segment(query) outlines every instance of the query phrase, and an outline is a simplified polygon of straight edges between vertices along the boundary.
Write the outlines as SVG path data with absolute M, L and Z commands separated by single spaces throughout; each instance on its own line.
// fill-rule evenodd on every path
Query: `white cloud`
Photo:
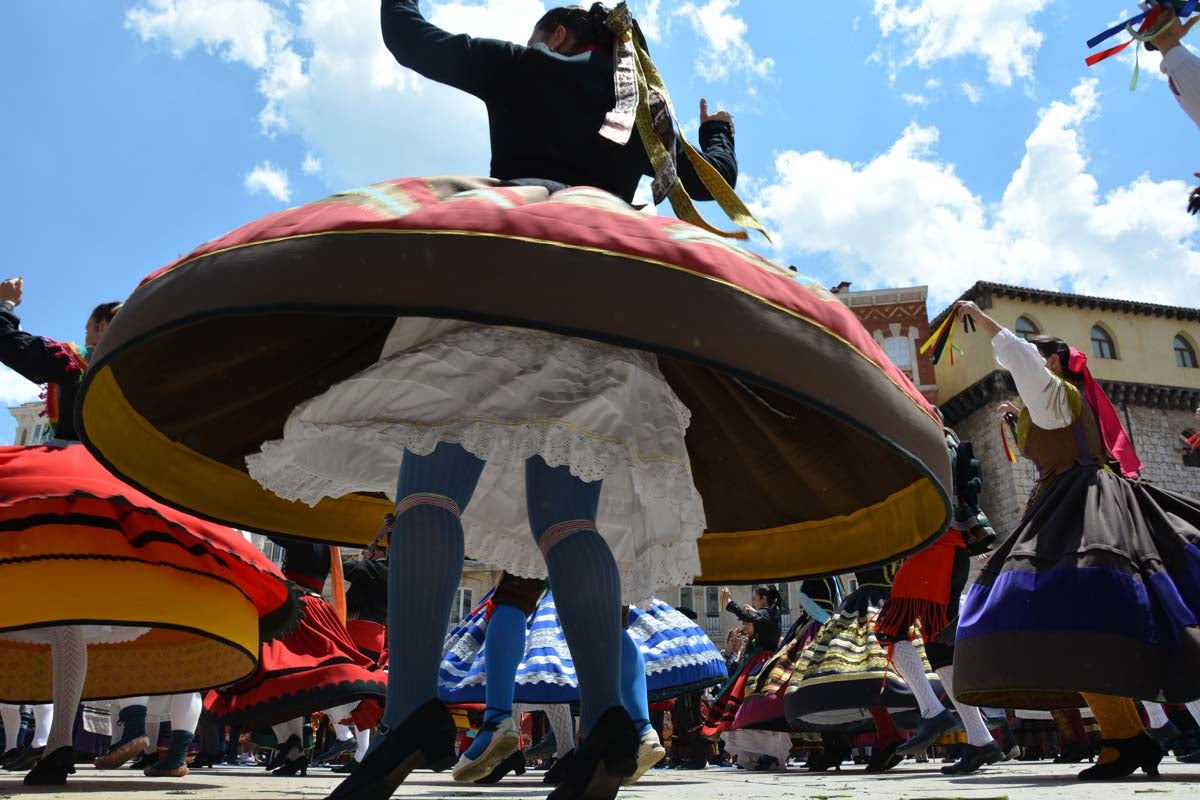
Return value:
M 941 83 L 938 79 L 934 78 L 928 78 L 925 83 L 925 88 L 932 91 L 941 87 Z
M 16 372 L 6 367 L 0 366 L 0 402 L 7 406 L 12 406 L 31 401 L 38 400 L 42 391 L 41 387 L 29 381 Z
M 1032 78 L 1034 60 L 1044 36 L 1033 27 L 1032 18 L 1052 1 L 1050 0 L 905 0 L 874 0 L 873 12 L 878 19 L 884 37 L 898 36 L 905 51 L 898 60 L 888 60 L 893 68 L 915 62 L 925 69 L 937 61 L 976 54 L 986 62 L 989 82 L 1006 86 L 1011 84 L 1014 78 Z
M 928 99 L 923 95 L 907 93 L 903 93 L 902 98 L 906 104 L 914 106 L 924 107 L 928 105 Z
M 973 104 L 978 104 L 981 99 L 981 94 L 979 90 L 968 81 L 962 81 L 960 85 L 960 89 L 969 101 Z
M 199 48 L 254 70 L 263 104 L 258 118 L 266 134 L 289 131 L 298 135 L 321 165 L 321 175 L 331 186 L 340 187 L 405 175 L 436 174 L 486 174 L 489 152 L 486 119 L 482 103 L 464 93 L 427 80 L 397 64 L 381 42 L 378 4 L 359 0 L 142 0 L 126 15 L 126 24 L 145 41 L 163 45 L 177 57 Z M 546 8 L 541 0 L 455 0 L 425 5 L 430 20 L 452 31 L 524 41 Z
M 321 162 L 310 150 L 306 155 L 301 165 L 301 170 L 304 175 L 314 175 L 319 173 L 321 169 Z
M 269 195 L 281 202 L 289 202 L 291 195 L 288 176 L 286 171 L 279 168 L 268 161 L 260 164 L 244 176 L 244 188 L 252 194 L 264 193 Z
M 673 12 L 674 16 L 686 18 L 705 45 L 695 63 L 695 68 L 698 75 L 708 81 L 721 81 L 738 72 L 748 73 L 759 78 L 769 78 L 775 63 L 771 58 L 758 58 L 747 40 L 748 24 L 734 12 L 741 0 L 708 0 L 702 5 L 692 2 L 685 2 Z
M 641 0 L 632 4 L 632 10 L 640 28 L 649 42 L 658 43 L 664 41 L 667 31 L 663 31 L 663 21 L 660 15 L 661 0 Z M 669 29 L 670 17 L 665 21 Z
M 933 303 L 947 302 L 978 278 L 1151 302 L 1178 303 L 1178 286 L 1200 281 L 1200 253 L 1196 252 L 1198 225 L 1184 210 L 1188 187 L 1181 181 L 1156 182 L 1143 176 L 1102 196 L 1095 178 L 1089 172 L 1081 128 L 1100 108 L 1094 80 L 1084 80 L 1071 93 L 1070 101 L 1055 101 L 1041 111 L 1039 121 L 1026 140 L 1024 154 L 999 202 L 989 205 L 968 188 L 951 165 L 937 160 L 938 129 L 910 124 L 891 148 L 864 164 L 852 164 L 819 151 L 779 153 L 774 176 L 754 193 L 756 213 L 771 227 L 781 255 L 827 254 L 836 261 L 839 274 L 864 286 L 929 284 Z

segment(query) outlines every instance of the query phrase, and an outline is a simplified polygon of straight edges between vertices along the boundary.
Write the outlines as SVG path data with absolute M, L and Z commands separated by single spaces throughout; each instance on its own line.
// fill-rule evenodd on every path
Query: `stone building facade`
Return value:
M 1182 438 L 1200 426 L 1194 411 L 1200 404 L 1200 370 L 1194 358 L 1200 337 L 1200 310 L 1091 297 L 980 282 L 961 296 L 977 303 L 991 316 L 1011 330 L 1055 335 L 1087 353 L 1092 373 L 1113 402 L 1145 466 L 1143 477 L 1168 490 L 1200 497 L 1200 460 L 1188 455 Z M 967 336 L 958 330 L 954 341 L 965 351 L 952 367 L 945 360 L 936 367 L 946 421 L 963 438 L 972 441 L 983 469 L 985 485 L 980 501 L 1002 537 L 1016 529 L 1035 482 L 1034 466 L 1022 458 L 1011 464 L 1005 454 L 995 409 L 1000 403 L 1019 401 L 1010 377 L 996 365 L 990 343 L 982 335 Z M 948 308 L 931 323 L 937 326 Z

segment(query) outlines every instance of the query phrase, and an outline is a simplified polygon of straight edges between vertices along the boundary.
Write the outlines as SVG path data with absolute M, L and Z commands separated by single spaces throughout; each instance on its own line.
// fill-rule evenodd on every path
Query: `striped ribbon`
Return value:
M 626 143 L 635 125 L 654 170 L 653 188 L 655 205 L 668 198 L 676 217 L 717 235 L 743 240 L 749 237 L 744 230 L 724 231 L 714 227 L 700 215 L 678 176 L 675 150 L 676 116 L 665 82 L 649 55 L 645 41 L 635 24 L 626 2 L 621 2 L 609 15 L 606 23 L 615 36 L 614 56 L 615 64 L 614 78 L 617 101 L 599 133 L 618 143 Z M 720 207 L 736 225 L 758 231 L 770 241 L 769 234 L 716 169 L 680 135 L 684 152 L 701 181 Z

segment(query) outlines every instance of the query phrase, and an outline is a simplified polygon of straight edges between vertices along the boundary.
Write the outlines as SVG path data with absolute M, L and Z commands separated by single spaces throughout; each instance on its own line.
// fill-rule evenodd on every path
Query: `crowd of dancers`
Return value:
M 556 737 L 552 800 L 605 800 L 667 758 L 661 716 L 669 703 L 675 761 L 693 767 L 719 756 L 751 769 L 785 768 L 798 738 L 813 770 L 839 766 L 864 731 L 873 737 L 866 770 L 881 773 L 941 742 L 956 746 L 944 773 L 964 776 L 1019 752 L 1008 714 L 1049 713 L 1075 738 L 1055 748 L 1064 759 L 1091 749 L 1079 709 L 1085 709 L 1102 736 L 1084 781 L 1157 773 L 1166 738 L 1163 708 L 1200 700 L 1200 502 L 1154 487 L 1084 354 L 1052 336 L 1021 339 L 969 301 L 955 304 L 952 318 L 1012 376 L 1021 403 L 1000 409 L 1039 476 L 1021 523 L 1000 543 L 983 515 L 986 494 L 971 451 L 839 301 L 820 285 L 730 242 L 762 228 L 738 197 L 733 117 L 702 102 L 698 149 L 682 137 L 666 87 L 627 5 L 553 8 L 537 22 L 526 45 L 446 33 L 423 18 L 415 0 L 382 0 L 383 43 L 402 66 L 482 99 L 490 114 L 491 178 L 395 178 L 270 215 L 210 241 L 148 277 L 123 303 L 102 303 L 88 318 L 82 347 L 20 331 L 21 278 L 0 282 L 0 361 L 46 388 L 52 441 L 0 450 L 0 585 L 37 602 L 0 604 L 0 691 L 6 731 L 20 731 L 18 705 L 34 708 L 34 742 L 10 741 L 7 764 L 32 785 L 63 784 L 76 769 L 71 731 L 80 701 L 112 701 L 113 744 L 94 764 L 113 768 L 138 758 L 147 777 L 183 777 L 197 728 L 272 729 L 276 775 L 304 774 L 312 760 L 346 759 L 332 800 L 386 798 L 416 769 L 451 770 L 458 781 L 490 783 L 527 768 L 524 709 L 541 708 Z M 693 621 L 653 593 L 689 583 L 757 585 L 749 605 L 722 598 L 746 631 L 746 648 L 730 666 Z M 484 602 L 446 636 L 466 557 L 503 573 Z M 649 216 L 630 205 L 643 174 L 677 216 Z M 777 583 L 800 579 L 802 615 L 784 632 Z M 270 535 L 287 553 L 281 570 L 249 543 L 242 529 Z M 724 232 L 703 219 L 692 200 L 714 200 L 738 229 Z M 319 711 L 332 736 L 313 757 L 304 724 Z M 1186 35 L 1170 3 L 1162 45 Z M 172 735 L 160 755 L 152 721 L 166 718 Z M 835 576 L 849 573 L 857 584 L 846 596 Z M 987 560 L 969 587 L 971 557 Z M 366 551 L 343 561 L 340 546 Z

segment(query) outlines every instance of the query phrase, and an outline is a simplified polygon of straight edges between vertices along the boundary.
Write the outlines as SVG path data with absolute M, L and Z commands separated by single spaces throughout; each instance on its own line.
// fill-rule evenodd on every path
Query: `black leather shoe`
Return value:
M 1165 749 L 1167 749 L 1168 743 L 1182 734 L 1174 723 L 1169 720 L 1164 725 L 1154 728 L 1148 730 L 1149 735 Z
M 297 752 L 303 752 L 303 744 L 300 737 L 296 735 L 291 735 L 284 743 L 277 743 L 277 747 L 274 753 L 265 766 L 266 771 L 273 771 L 279 768 L 288 762 L 294 749 Z
M 440 700 L 435 699 L 429 701 L 411 713 L 399 727 L 389 730 L 379 729 L 384 742 L 372 750 L 348 778 L 335 788 L 327 800 L 386 800 L 413 770 L 424 768 L 441 771 L 451 768 L 456 762 L 454 746 L 456 731 L 453 719 Z
M 563 758 L 556 758 L 547 770 L 543 778 L 543 783 L 549 785 L 557 786 L 561 784 L 564 779 L 571 760 L 573 759 L 575 751 L 573 749 L 564 754 Z
M 29 786 L 48 785 L 61 785 L 66 783 L 67 775 L 75 773 L 74 762 L 75 753 L 72 746 L 64 746 L 41 758 L 36 765 L 24 778 L 24 784 Z
M 352 759 L 343 764 L 332 767 L 330 771 L 336 774 L 348 774 L 358 767 L 359 763 L 356 759 Z
M 1067 746 L 1062 753 L 1053 759 L 1053 763 L 1060 764 L 1066 764 L 1079 763 L 1089 759 L 1089 750 L 1077 744 L 1072 744 Z
M 902 744 L 897 748 L 897 752 L 902 755 L 913 755 L 925 751 L 938 738 L 954 730 L 959 724 L 958 716 L 945 709 L 935 717 L 922 719 L 913 737 Z
M 36 766 L 40 761 L 44 754 L 44 747 L 30 747 L 24 749 L 20 756 L 5 765 L 4 769 L 8 771 L 18 771 L 23 772 Z
M 336 740 L 330 748 L 314 757 L 314 763 L 323 764 L 332 761 L 340 755 L 348 752 L 352 752 L 356 750 L 357 745 L 355 737 L 344 740 Z
M 281 765 L 273 770 L 272 774 L 276 776 L 289 777 L 294 776 L 298 773 L 302 776 L 306 776 L 309 763 L 309 758 L 302 753 L 298 756 L 293 758 L 289 758 Z
M 0 769 L 6 768 L 8 764 L 13 762 L 20 758 L 25 751 L 25 747 L 21 746 L 17 746 L 5 751 L 1 757 L 0 755 Z
M 890 770 L 903 761 L 903 757 L 896 752 L 900 744 L 898 740 L 883 748 L 877 748 L 873 751 L 865 772 L 872 773 L 881 773 Z
M 1159 763 L 1163 755 L 1162 747 L 1145 732 L 1141 731 L 1134 737 L 1116 740 L 1102 740 L 1102 752 L 1104 747 L 1116 749 L 1118 756 L 1114 761 L 1098 764 L 1082 771 L 1077 777 L 1081 780 L 1103 780 L 1127 777 L 1140 768 L 1149 776 L 1157 776 Z
M 633 721 L 623 707 L 617 706 L 605 711 L 578 747 L 561 784 L 548 796 L 548 800 L 613 800 L 625 779 L 633 775 L 637 768 L 637 755 L 640 739 Z
M 524 753 L 518 749 L 503 760 L 485 777 L 478 779 L 473 783 L 488 785 L 496 784 L 510 772 L 516 775 L 523 775 L 526 771 L 526 759 Z
M 963 750 L 962 756 L 958 762 L 941 768 L 942 773 L 948 775 L 960 775 L 973 773 L 982 767 L 1000 761 L 1005 754 L 995 742 L 991 742 L 982 746 L 965 745 Z

